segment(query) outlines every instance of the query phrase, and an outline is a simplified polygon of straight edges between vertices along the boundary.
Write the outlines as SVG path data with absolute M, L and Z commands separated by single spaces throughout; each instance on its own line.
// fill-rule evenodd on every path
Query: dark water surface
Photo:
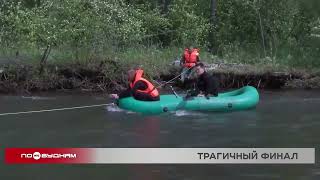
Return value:
M 200 147 L 224 148 L 279 147 L 287 148 L 304 147 L 314 147 L 318 152 L 320 148 L 320 91 L 263 91 L 261 95 L 260 102 L 256 109 L 242 112 L 220 113 L 187 112 L 183 111 L 157 116 L 144 116 L 119 110 L 113 106 L 52 112 L 4 116 L 0 116 L 0 147 L 1 154 L 0 179 L 33 180 L 44 180 L 48 179 L 61 180 L 68 180 L 72 179 L 87 180 L 91 178 L 98 179 L 132 179 L 143 180 L 176 179 L 198 180 L 203 179 L 217 179 L 221 180 L 228 179 L 259 179 L 263 180 L 270 179 L 276 179 L 301 180 L 305 179 L 320 180 L 319 157 L 316 165 L 9 165 L 5 165 L 3 161 L 3 148 L 8 147 L 90 147 L 94 148 L 103 147 Z M 98 95 L 63 95 L 51 94 L 51 95 L 27 97 L 19 96 L 0 96 L 0 113 L 56 108 L 107 103 L 111 100 Z

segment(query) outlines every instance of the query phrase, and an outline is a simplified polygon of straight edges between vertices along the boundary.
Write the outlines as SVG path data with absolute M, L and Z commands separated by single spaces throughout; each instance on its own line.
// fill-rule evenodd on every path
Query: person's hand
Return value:
M 204 95 L 203 91 L 200 91 L 198 95 L 196 96 L 200 97 L 204 97 Z
M 190 96 L 191 98 L 191 92 L 188 90 L 185 97 L 189 98 Z
M 118 94 L 110 94 L 109 97 L 115 99 L 119 99 L 119 98 Z
M 185 97 L 184 96 L 184 100 L 187 100 L 191 98 L 192 96 L 193 98 L 192 92 L 189 90 L 188 90 Z

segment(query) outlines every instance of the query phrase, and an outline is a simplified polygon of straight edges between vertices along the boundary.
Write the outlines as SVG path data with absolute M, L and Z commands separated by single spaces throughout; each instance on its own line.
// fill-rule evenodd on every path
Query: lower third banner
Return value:
M 315 164 L 315 148 L 5 148 L 5 163 L 10 164 Z

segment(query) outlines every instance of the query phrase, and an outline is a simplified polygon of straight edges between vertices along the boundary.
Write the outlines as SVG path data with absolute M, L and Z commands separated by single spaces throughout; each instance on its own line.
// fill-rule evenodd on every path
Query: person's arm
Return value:
M 197 56 L 197 63 L 200 62 L 200 58 L 201 57 Z
M 132 88 L 133 89 L 129 88 L 124 91 L 123 91 L 119 94 L 119 98 L 123 98 L 132 96 L 133 95 L 138 91 L 136 90 L 144 90 L 148 87 L 147 86 L 143 81 L 138 81 L 134 84 L 136 85 Z
M 133 88 L 132 92 L 135 99 L 141 100 L 144 101 L 156 101 L 160 100 L 160 96 L 154 97 L 153 98 L 150 94 L 146 93 L 137 91 L 139 90 L 143 90 L 147 89 L 147 85 L 146 83 L 142 81 L 138 81 Z
M 143 90 L 147 89 L 147 85 L 142 81 L 137 81 L 132 89 L 132 94 L 136 93 L 138 89 L 139 90 Z
M 132 88 L 127 88 L 126 90 L 122 91 L 119 95 L 119 99 L 122 98 L 128 97 L 132 96 L 131 89 Z
M 180 65 L 186 64 L 185 63 L 185 57 L 186 56 L 182 55 L 180 61 Z

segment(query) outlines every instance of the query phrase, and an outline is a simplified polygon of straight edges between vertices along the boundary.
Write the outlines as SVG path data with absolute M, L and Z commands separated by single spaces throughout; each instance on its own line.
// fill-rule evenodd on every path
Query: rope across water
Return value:
M 67 110 L 80 109 L 96 107 L 112 105 L 115 103 L 108 103 L 106 104 L 99 104 L 93 105 L 81 106 L 71 107 L 63 108 L 47 109 L 42 110 L 28 111 L 17 112 L 5 113 L 0 113 L 0 116 L 14 115 L 25 114 L 38 113 L 45 112 L 62 111 Z

